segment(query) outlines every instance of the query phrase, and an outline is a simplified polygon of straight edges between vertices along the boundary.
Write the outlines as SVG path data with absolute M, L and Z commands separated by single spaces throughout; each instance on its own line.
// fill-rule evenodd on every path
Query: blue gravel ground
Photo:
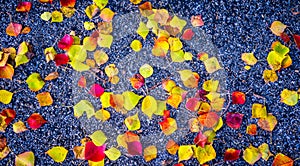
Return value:
M 268 143 L 273 154 L 282 153 L 294 159 L 300 158 L 300 105 L 290 107 L 280 102 L 280 93 L 284 88 L 296 90 L 300 87 L 299 71 L 300 67 L 300 51 L 296 49 L 295 45 L 290 46 L 290 55 L 293 61 L 293 66 L 278 72 L 278 82 L 266 84 L 262 78 L 263 69 L 268 68 L 266 58 L 272 42 L 279 39 L 268 30 L 272 22 L 278 20 L 289 26 L 289 30 L 300 35 L 300 15 L 293 15 L 291 10 L 300 11 L 300 1 L 294 0 L 260 1 L 256 0 L 216 1 L 207 0 L 199 1 L 181 0 L 177 1 L 167 0 L 151 1 L 155 8 L 164 8 L 188 19 L 193 15 L 201 14 L 205 24 L 201 29 L 206 33 L 218 50 L 219 56 L 226 72 L 226 89 L 231 92 L 237 90 L 247 93 L 247 102 L 243 105 L 230 105 L 228 112 L 238 112 L 244 114 L 243 122 L 240 129 L 234 130 L 225 125 L 218 131 L 214 145 L 218 156 L 208 165 L 228 165 L 243 166 L 248 164 L 241 158 L 233 163 L 223 162 L 223 154 L 227 148 L 244 149 L 250 145 L 258 146 L 263 143 Z M 55 0 L 54 5 L 44 4 L 33 1 L 33 6 L 29 14 L 15 13 L 17 1 L 0 0 L 0 42 L 0 47 L 3 48 L 11 46 L 16 48 L 23 40 L 29 42 L 33 45 L 35 56 L 26 65 L 22 65 L 15 69 L 14 81 L 0 80 L 0 89 L 5 89 L 16 92 L 11 103 L 7 105 L 0 104 L 0 109 L 9 108 L 16 110 L 17 115 L 13 123 L 19 120 L 25 121 L 33 113 L 38 112 L 49 122 L 36 131 L 32 130 L 19 134 L 14 134 L 11 124 L 3 134 L 8 140 L 8 145 L 12 152 L 7 157 L 0 161 L 0 165 L 14 165 L 15 155 L 26 151 L 33 151 L 36 158 L 36 165 L 44 166 L 49 165 L 87 165 L 87 161 L 75 160 L 71 151 L 74 146 L 80 145 L 80 140 L 91 133 L 94 128 L 85 128 L 83 120 L 74 118 L 71 106 L 75 104 L 82 98 L 81 90 L 75 88 L 74 71 L 55 67 L 54 63 L 46 63 L 43 52 L 44 49 L 55 44 L 65 34 L 73 30 L 81 37 L 90 35 L 88 31 L 84 30 L 83 22 L 88 20 L 84 13 L 85 7 L 89 5 L 92 1 L 77 0 L 76 6 L 78 10 L 73 17 L 67 18 L 61 23 L 55 23 L 45 22 L 40 19 L 40 14 L 46 11 L 53 11 L 60 8 L 59 3 Z M 257 137 L 245 134 L 247 124 L 256 123 L 256 119 L 251 119 L 251 106 L 253 102 L 264 103 L 263 99 L 255 97 L 259 95 L 265 97 L 268 111 L 277 117 L 278 123 L 272 134 L 259 128 Z M 41 108 L 35 98 L 35 93 L 30 91 L 25 82 L 26 78 L 33 72 L 39 72 L 43 78 L 49 73 L 57 70 L 60 74 L 60 78 L 47 83 L 41 91 L 49 91 L 55 101 L 52 106 Z M 116 161 L 104 160 L 109 165 L 161 165 L 164 161 L 168 166 L 177 163 L 178 157 L 170 155 L 165 151 L 161 151 L 156 158 L 147 164 L 142 157 L 128 157 L 123 155 Z M 112 49 L 108 53 L 111 57 L 110 61 L 115 63 L 122 60 L 122 56 L 127 55 L 130 51 L 128 44 L 138 36 L 128 36 L 113 44 Z M 16 37 L 6 36 L 5 29 L 10 20 L 8 12 L 12 16 L 13 21 L 29 26 L 33 29 L 29 34 Z M 116 0 L 109 0 L 109 7 L 119 15 L 124 15 L 138 10 L 137 6 L 132 4 L 127 0 L 120 1 Z M 52 147 L 58 145 L 63 146 L 70 151 L 65 161 L 61 164 L 55 163 L 45 152 Z M 240 58 L 241 53 L 252 52 L 254 49 L 259 62 L 249 71 L 244 70 L 244 64 Z M 117 128 L 117 132 L 122 133 L 127 129 L 123 124 L 125 116 L 110 110 L 112 116 L 108 123 Z M 157 121 L 161 120 L 157 117 L 152 121 L 142 121 L 143 131 L 142 135 L 160 131 Z M 151 78 L 154 82 L 172 74 L 156 67 L 155 70 L 163 72 L 163 76 L 155 75 Z M 195 134 L 189 134 L 181 139 L 179 143 L 192 143 Z M 194 61 L 191 68 L 201 74 L 203 66 Z M 260 160 L 254 165 L 272 165 L 273 156 L 267 161 Z M 198 165 L 196 159 L 182 162 L 186 165 Z M 94 103 L 100 102 L 89 95 L 87 98 Z M 87 125 L 96 124 L 96 120 L 91 120 Z M 110 84 L 103 84 L 106 89 L 110 88 Z M 300 160 L 296 160 L 294 165 L 300 165 Z M 96 22 L 100 22 L 99 17 L 92 20 Z M 151 82 L 147 86 L 151 87 Z

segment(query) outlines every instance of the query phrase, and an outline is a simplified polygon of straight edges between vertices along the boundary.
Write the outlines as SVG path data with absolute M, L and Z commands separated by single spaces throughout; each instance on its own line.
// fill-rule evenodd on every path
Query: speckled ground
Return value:
M 234 130 L 225 125 L 218 131 L 214 144 L 217 154 L 217 158 L 208 164 L 213 165 L 232 165 L 243 166 L 248 164 L 241 158 L 233 163 L 223 163 L 223 154 L 226 148 L 244 149 L 251 144 L 258 146 L 262 143 L 268 143 L 273 154 L 282 153 L 294 159 L 300 158 L 300 108 L 298 104 L 292 108 L 280 103 L 280 92 L 285 88 L 296 90 L 300 87 L 299 71 L 300 65 L 299 52 L 294 45 L 290 46 L 290 55 L 293 61 L 292 66 L 279 72 L 279 79 L 276 83 L 265 84 L 262 78 L 262 71 L 268 67 L 266 59 L 271 43 L 277 39 L 268 28 L 274 20 L 279 20 L 286 24 L 292 32 L 300 34 L 300 15 L 293 15 L 291 10 L 300 11 L 300 1 L 292 0 L 281 1 L 247 0 L 235 1 L 209 0 L 199 1 L 181 0 L 177 1 L 168 0 L 152 1 L 154 8 L 165 8 L 182 17 L 189 18 L 193 15 L 201 14 L 205 24 L 201 29 L 206 33 L 218 50 L 218 54 L 226 73 L 226 89 L 232 92 L 236 90 L 247 92 L 247 102 L 243 105 L 230 105 L 228 112 L 238 112 L 244 114 L 243 122 L 240 129 Z M 73 17 L 65 19 L 63 23 L 55 23 L 45 22 L 40 19 L 40 14 L 46 11 L 52 11 L 59 8 L 59 4 L 56 0 L 53 5 L 43 4 L 33 1 L 33 7 L 28 14 L 15 13 L 16 1 L 0 0 L 0 42 L 0 48 L 12 46 L 16 47 L 23 41 L 31 42 L 36 56 L 25 65 L 21 65 L 16 69 L 13 81 L 0 80 L 0 89 L 5 89 L 16 92 L 11 103 L 7 105 L 0 104 L 0 109 L 9 107 L 17 111 L 17 116 L 13 123 L 20 119 L 24 121 L 34 112 L 40 113 L 49 122 L 36 131 L 31 130 L 20 134 L 14 134 L 11 124 L 3 134 L 8 140 L 8 145 L 12 152 L 4 159 L 0 161 L 0 165 L 13 165 L 15 155 L 26 151 L 33 151 L 36 157 L 36 165 L 60 165 L 54 162 L 45 152 L 53 146 L 61 145 L 70 151 L 62 165 L 87 165 L 87 161 L 75 160 L 71 150 L 75 146 L 80 145 L 80 139 L 92 133 L 94 129 L 99 129 L 96 120 L 87 121 L 75 118 L 71 107 L 84 97 L 96 104 L 100 102 L 91 96 L 80 95 L 82 92 L 74 86 L 76 78 L 80 74 L 73 71 L 55 67 L 54 63 L 47 64 L 43 52 L 45 48 L 56 44 L 61 37 L 73 30 L 81 37 L 89 35 L 82 25 L 84 21 L 89 21 L 84 12 L 85 7 L 92 3 L 89 1 L 77 0 L 76 6 L 78 10 Z M 263 99 L 257 98 L 255 94 L 265 97 L 268 111 L 277 117 L 278 123 L 275 130 L 271 133 L 258 129 L 258 136 L 252 136 L 245 134 L 246 126 L 251 123 L 255 123 L 256 119 L 251 119 L 251 106 L 254 101 L 264 103 Z M 33 72 L 39 72 L 43 78 L 49 73 L 57 70 L 60 74 L 60 78 L 47 83 L 41 91 L 49 91 L 55 101 L 51 107 L 40 107 L 35 98 L 35 93 L 30 91 L 25 82 L 26 78 Z M 122 156 L 116 161 L 106 161 L 107 165 L 162 165 L 163 160 L 172 165 L 177 161 L 178 157 L 170 155 L 165 151 L 161 151 L 153 161 L 146 163 L 142 157 L 130 157 Z M 130 54 L 129 44 L 138 35 L 129 35 L 114 43 L 111 50 L 106 50 L 111 57 L 110 62 L 121 63 L 123 56 Z M 5 29 L 10 20 L 8 13 L 12 16 L 12 21 L 30 26 L 33 30 L 29 34 L 16 37 L 10 37 L 5 34 Z M 129 0 L 110 0 L 108 7 L 121 16 L 138 10 L 137 6 L 130 4 Z M 254 51 L 259 61 L 250 71 L 243 70 L 244 64 L 240 58 L 241 53 Z M 123 133 L 126 129 L 123 124 L 125 116 L 111 111 L 112 117 L 106 124 L 117 128 L 116 132 Z M 158 118 L 151 121 L 142 121 L 143 131 L 142 136 L 159 131 Z M 154 68 L 164 74 L 152 76 L 153 82 L 158 81 L 172 73 L 165 70 Z M 189 134 L 181 138 L 180 143 L 189 143 L 193 141 L 194 134 Z M 193 70 L 201 72 L 204 66 L 196 62 L 194 64 L 190 64 Z M 254 165 L 271 165 L 273 157 L 266 161 L 260 160 Z M 182 163 L 186 165 L 199 165 L 195 158 Z M 104 88 L 111 88 L 109 84 L 104 84 Z M 300 165 L 300 160 L 297 160 L 294 165 Z M 100 18 L 96 18 L 91 21 L 98 22 Z M 151 81 L 146 85 L 151 87 Z M 179 112 L 173 111 L 175 116 Z M 86 128 L 85 122 L 90 127 Z M 100 105 L 94 106 L 99 109 Z

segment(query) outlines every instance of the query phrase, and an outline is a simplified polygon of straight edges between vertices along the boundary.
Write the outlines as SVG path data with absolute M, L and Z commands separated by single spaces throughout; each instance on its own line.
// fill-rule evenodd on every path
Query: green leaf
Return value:
M 88 6 L 87 6 L 85 10 L 86 15 L 91 19 L 96 15 L 99 10 L 97 6 L 98 5 L 92 4 Z
M 145 113 L 151 120 L 153 113 L 157 111 L 157 102 L 155 98 L 151 96 L 146 96 L 143 100 L 141 109 L 143 113 Z
M 13 93 L 6 90 L 0 90 L 0 102 L 4 104 L 9 104 L 10 103 L 12 99 Z
M 140 67 L 139 72 L 144 78 L 148 78 L 149 77 L 153 74 L 153 70 L 152 66 L 148 64 L 144 64 L 144 65 Z
M 97 131 L 96 131 L 91 135 L 90 136 L 90 137 L 95 145 L 98 146 L 100 146 L 104 144 L 107 139 L 106 135 L 100 130 Z
M 84 62 L 85 61 L 87 57 L 87 53 L 85 48 L 82 47 L 84 46 L 78 45 L 72 45 L 68 51 L 67 52 L 68 55 L 71 61 L 75 61 L 75 60 L 80 62 Z
M 286 89 L 284 89 L 281 93 L 281 102 L 282 102 L 290 106 L 293 106 L 297 104 L 299 97 L 298 93 L 295 91 L 290 90 Z
M 114 161 L 118 159 L 121 155 L 121 152 L 116 148 L 113 147 L 109 149 L 104 152 L 109 159 Z
M 75 70 L 80 72 L 84 71 L 88 71 L 90 68 L 91 67 L 79 61 L 75 60 L 76 61 L 71 61 L 70 64 L 73 68 Z
M 175 15 L 170 22 L 170 24 L 171 26 L 179 29 L 180 31 L 181 32 L 183 28 L 184 28 L 187 23 L 185 20 L 179 18 Z
M 63 147 L 59 146 L 55 146 L 57 147 L 54 147 L 47 151 L 46 154 L 47 154 L 56 162 L 63 162 L 65 159 L 67 155 L 68 151 L 69 150 L 67 150 Z
M 29 89 L 31 89 L 33 91 L 38 91 L 43 88 L 43 87 L 45 83 L 40 76 L 40 74 L 38 73 L 33 73 L 27 78 L 26 82 L 28 85 Z
M 93 106 L 89 101 L 85 100 L 82 100 L 73 107 L 74 111 L 74 116 L 78 118 L 82 116 L 85 111 L 86 113 L 88 118 L 90 118 L 94 115 L 95 111 Z
M 124 121 L 124 122 L 127 127 L 129 131 L 132 131 L 140 129 L 140 121 L 138 116 L 138 112 L 132 116 L 127 117 Z
M 172 62 L 184 62 L 185 60 L 184 55 L 184 51 L 182 50 L 178 50 L 180 51 L 171 51 L 170 54 Z
M 108 0 L 93 0 L 93 1 L 99 8 L 101 10 L 108 4 Z
M 22 64 L 28 63 L 29 61 L 29 60 L 25 54 L 18 54 L 15 59 L 16 67 L 17 67 Z
M 262 154 L 262 158 L 266 161 L 268 160 L 270 156 L 274 156 L 273 155 L 270 151 L 269 149 L 269 145 L 265 143 L 264 143 L 262 144 L 258 147 L 258 148 L 261 154 Z
M 281 65 L 283 61 L 285 58 L 285 56 L 283 55 L 281 55 L 274 51 L 273 51 L 269 52 L 269 53 L 267 57 L 267 61 L 270 66 L 273 70 L 279 70 L 281 67 Z
M 49 21 L 51 19 L 52 15 L 50 12 L 46 12 L 42 13 L 40 17 L 41 17 L 41 19 L 45 21 Z
M 278 41 L 274 41 L 276 42 L 273 42 L 271 47 L 272 47 L 273 50 L 277 53 L 282 56 L 287 55 L 285 54 L 289 53 L 290 49 L 284 45 L 283 45 Z
M 139 101 L 139 100 L 143 97 L 136 94 L 134 92 L 128 91 L 123 92 L 122 94 L 124 97 L 124 108 L 129 111 L 130 110 L 131 110 L 137 105 Z
M 18 166 L 34 166 L 35 158 L 34 153 L 31 151 L 27 152 L 25 152 L 16 156 L 15 161 L 15 165 Z
M 141 22 L 140 22 L 139 26 L 136 32 L 138 33 L 136 34 L 139 34 L 145 41 L 147 34 L 148 36 L 149 30 L 146 25 L 145 23 Z
M 100 34 L 99 35 L 97 42 L 98 46 L 103 47 L 110 48 L 111 45 L 113 41 L 113 37 L 112 35 Z

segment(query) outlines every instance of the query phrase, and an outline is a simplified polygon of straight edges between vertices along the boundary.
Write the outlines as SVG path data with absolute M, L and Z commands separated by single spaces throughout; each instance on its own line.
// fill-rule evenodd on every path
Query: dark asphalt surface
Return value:
M 228 111 L 244 113 L 243 122 L 240 129 L 234 130 L 225 125 L 218 131 L 214 145 L 218 157 L 208 164 L 213 165 L 230 165 L 243 166 L 248 164 L 241 158 L 233 163 L 223 163 L 223 154 L 227 148 L 234 148 L 243 150 L 251 144 L 257 147 L 263 143 L 268 143 L 273 154 L 282 153 L 293 159 L 300 158 L 300 105 L 290 107 L 280 102 L 280 93 L 284 88 L 296 90 L 300 87 L 300 73 L 295 71 L 300 70 L 300 53 L 293 43 L 290 47 L 290 55 L 293 61 L 293 66 L 278 72 L 278 82 L 266 84 L 262 78 L 263 70 L 269 67 L 266 58 L 272 42 L 279 39 L 268 29 L 272 22 L 278 20 L 289 26 L 289 30 L 300 35 L 300 14 L 294 16 L 291 10 L 300 11 L 300 1 L 292 0 L 283 1 L 279 0 L 275 1 L 254 0 L 250 1 L 243 0 L 239 1 L 212 1 L 206 0 L 202 2 L 186 0 L 175 1 L 170 0 L 152 1 L 154 8 L 164 8 L 186 18 L 200 14 L 206 24 L 201 29 L 208 35 L 219 51 L 219 56 L 227 74 L 226 81 L 226 89 L 231 92 L 237 90 L 247 92 L 247 102 L 243 105 L 231 105 Z M 15 12 L 17 1 L 0 0 L 0 23 L 0 47 L 5 48 L 11 46 L 17 48 L 22 41 L 30 42 L 33 46 L 35 55 L 29 62 L 16 68 L 13 81 L 0 79 L 0 88 L 12 91 L 18 91 L 14 95 L 12 102 L 8 105 L 0 104 L 0 109 L 11 108 L 16 111 L 17 115 L 13 123 L 19 120 L 25 121 L 33 113 L 38 112 L 49 122 L 36 131 L 30 130 L 20 134 L 14 133 L 10 124 L 4 134 L 12 152 L 4 159 L 0 161 L 0 165 L 13 165 L 16 154 L 26 151 L 33 151 L 36 158 L 36 165 L 60 165 L 52 160 L 45 152 L 52 147 L 58 145 L 63 146 L 70 151 L 62 165 L 87 165 L 87 161 L 75 160 L 72 151 L 73 147 L 80 145 L 80 140 L 92 132 L 82 127 L 81 122 L 73 116 L 73 110 L 69 107 L 77 103 L 82 97 L 80 89 L 76 89 L 73 71 L 60 68 L 56 69 L 61 76 L 57 79 L 47 83 L 41 91 L 49 91 L 54 99 L 53 105 L 48 107 L 40 107 L 35 97 L 36 93 L 30 91 L 25 82 L 26 78 L 33 72 L 38 72 L 44 78 L 47 74 L 56 70 L 55 63 L 46 63 L 43 50 L 53 44 L 58 51 L 56 43 L 63 36 L 73 30 L 81 37 L 88 36 L 89 32 L 84 29 L 83 22 L 89 20 L 84 13 L 85 7 L 89 5 L 90 1 L 77 0 L 76 7 L 77 11 L 73 17 L 67 18 L 61 23 L 54 23 L 46 22 L 40 19 L 40 14 L 46 11 L 53 11 L 60 8 L 57 0 L 53 5 L 43 4 L 33 1 L 33 7 L 28 14 Z M 246 126 L 251 123 L 256 123 L 256 119 L 251 119 L 251 109 L 252 103 L 257 102 L 264 103 L 262 99 L 253 96 L 253 94 L 265 97 L 268 112 L 276 116 L 278 121 L 277 128 L 271 133 L 258 128 L 258 136 L 251 136 L 246 134 Z M 167 160 L 173 165 L 179 157 L 170 155 L 165 151 L 161 151 L 156 158 L 147 164 L 142 157 L 130 157 L 122 156 L 116 161 L 110 161 L 106 159 L 107 165 L 161 165 L 162 161 Z M 111 57 L 110 62 L 118 62 L 119 56 L 126 55 L 130 52 L 130 47 L 124 49 L 124 45 L 128 45 L 136 36 L 130 36 L 114 43 L 111 50 L 106 50 Z M 10 21 L 8 13 L 12 16 L 12 21 L 29 26 L 33 29 L 29 34 L 16 37 L 10 37 L 6 35 L 5 30 Z M 137 6 L 132 4 L 127 0 L 122 1 L 110 0 L 108 7 L 119 14 L 125 14 L 138 10 Z M 254 51 L 259 61 L 250 71 L 243 70 L 244 64 L 240 57 L 241 53 Z M 123 120 L 125 116 L 110 110 L 112 116 L 108 123 L 114 124 L 120 133 L 125 131 Z M 159 131 L 157 119 L 150 122 L 142 122 L 142 126 L 154 126 L 143 128 L 144 133 Z M 190 134 L 178 143 L 192 143 L 195 134 Z M 273 156 L 267 161 L 260 160 L 254 165 L 272 165 Z M 182 162 L 186 165 L 199 165 L 196 159 Z M 89 95 L 87 99 L 94 103 L 99 101 Z M 192 64 L 193 70 L 201 72 L 198 65 Z M 297 160 L 294 165 L 300 165 L 300 160 Z M 99 17 L 91 21 L 100 22 Z M 110 84 L 104 84 L 104 88 L 109 88 Z M 152 79 L 159 79 L 157 75 Z M 171 74 L 166 71 L 165 75 Z M 100 105 L 95 106 L 98 110 Z

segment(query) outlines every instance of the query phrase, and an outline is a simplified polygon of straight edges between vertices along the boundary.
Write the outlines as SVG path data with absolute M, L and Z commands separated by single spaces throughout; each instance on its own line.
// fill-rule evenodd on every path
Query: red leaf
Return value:
M 164 120 L 170 117 L 170 111 L 168 110 L 164 110 L 163 118 Z
M 17 23 L 11 23 L 7 26 L 6 31 L 7 35 L 11 36 L 15 36 L 15 37 L 19 35 L 21 31 L 22 27 L 22 25 Z
M 234 129 L 236 129 L 240 128 L 242 122 L 243 114 L 237 113 L 233 113 L 229 112 L 228 114 L 227 112 L 226 119 L 226 124 L 230 127 Z
M 131 84 L 134 89 L 139 89 L 144 85 L 145 81 L 143 76 L 139 74 L 136 74 L 131 78 L 130 79 Z
M 30 128 L 34 129 L 34 130 L 39 128 L 44 124 L 47 122 L 41 115 L 37 113 L 33 113 L 27 120 L 28 125 L 29 123 Z
M 296 44 L 299 50 L 300 48 L 300 35 L 294 34 L 293 37 Z
M 87 142 L 85 146 L 85 152 L 84 150 L 85 159 L 88 160 L 95 162 L 98 162 L 104 159 L 105 157 L 105 153 L 104 153 L 106 146 L 105 144 L 101 146 L 97 146 L 91 141 L 89 142 Z
M 4 110 L 0 113 L 1 115 L 6 117 L 5 120 L 5 121 L 8 126 L 15 117 L 16 115 L 16 112 L 12 109 L 6 109 Z
M 58 54 L 56 55 L 55 56 L 54 60 L 56 64 L 56 66 L 64 65 L 68 63 L 69 59 L 69 57 L 65 54 Z
M 17 12 L 29 12 L 31 8 L 32 4 L 31 2 L 19 2 L 16 9 Z
M 89 93 L 95 97 L 99 97 L 104 93 L 104 89 L 101 85 L 97 84 L 93 84 L 90 89 Z
M 231 149 L 227 149 L 225 152 L 224 157 L 224 161 L 233 161 L 239 159 L 240 154 L 240 150 L 233 149 L 229 148 Z
M 232 93 L 232 103 L 235 104 L 244 104 L 246 100 L 245 94 L 244 93 L 239 91 L 236 91 Z
M 203 149 L 207 141 L 207 136 L 206 136 L 203 134 L 202 134 L 201 130 L 197 135 L 194 140 L 194 142 L 197 146 L 201 146 Z
M 61 6 L 65 7 L 69 7 L 73 8 L 75 6 L 76 0 L 60 0 L 60 2 Z
M 83 76 L 82 75 L 78 81 L 78 86 L 84 88 L 86 87 L 86 78 Z
M 67 51 L 65 50 L 69 50 L 69 49 L 72 45 L 74 41 L 73 37 L 72 36 L 67 34 L 67 35 L 64 36 L 58 43 L 58 47 L 61 49 Z
M 290 37 L 285 33 L 281 33 L 280 38 L 286 43 L 288 43 L 290 41 Z
M 183 40 L 191 40 L 194 35 L 194 31 L 193 33 L 192 29 L 186 29 L 181 37 Z
M 39 0 L 39 2 L 44 3 L 52 3 L 54 1 L 52 0 Z
M 135 141 L 131 142 L 127 142 L 128 149 L 128 153 L 132 155 L 142 155 L 142 144 L 138 141 Z
M 219 120 L 219 115 L 218 117 L 217 113 L 213 112 L 207 112 L 209 113 L 205 113 L 199 116 L 198 119 L 203 126 L 210 128 L 214 127 L 218 122 Z

